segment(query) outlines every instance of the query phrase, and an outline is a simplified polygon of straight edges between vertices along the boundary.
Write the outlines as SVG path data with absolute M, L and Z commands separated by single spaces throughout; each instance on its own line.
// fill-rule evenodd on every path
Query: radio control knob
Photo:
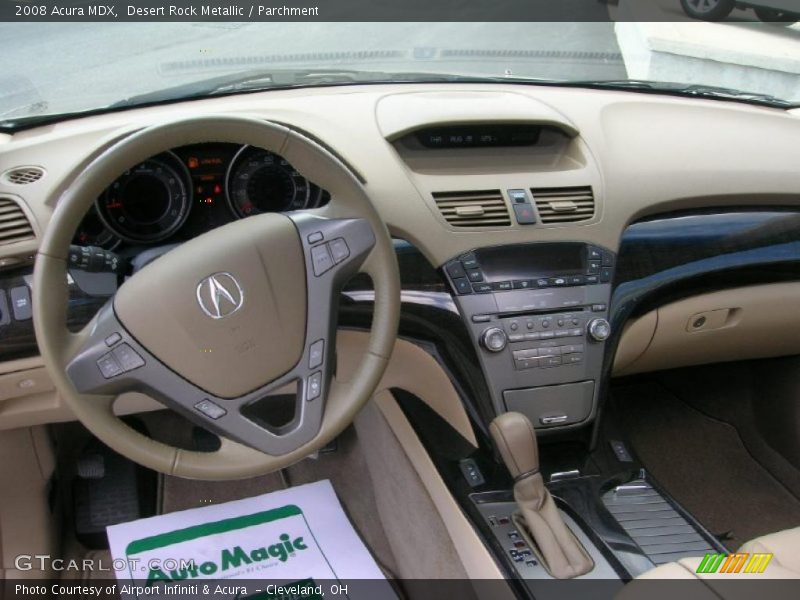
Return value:
M 611 335 L 611 328 L 609 322 L 605 319 L 597 318 L 590 321 L 587 326 L 587 334 L 589 338 L 595 341 L 605 341 Z
M 485 349 L 494 353 L 502 351 L 507 346 L 507 337 L 505 333 L 502 329 L 495 327 L 485 329 L 481 336 L 481 342 Z

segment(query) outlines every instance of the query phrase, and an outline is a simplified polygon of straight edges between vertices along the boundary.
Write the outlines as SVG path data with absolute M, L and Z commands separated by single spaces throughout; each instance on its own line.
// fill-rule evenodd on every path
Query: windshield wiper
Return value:
M 772 107 L 791 108 L 798 107 L 797 103 L 791 102 L 771 95 L 744 91 L 724 87 L 698 84 L 686 84 L 674 82 L 664 82 L 649 80 L 634 80 L 613 80 L 569 81 L 562 84 L 566 86 L 585 87 L 597 89 L 614 89 L 686 96 L 701 98 L 736 101 Z

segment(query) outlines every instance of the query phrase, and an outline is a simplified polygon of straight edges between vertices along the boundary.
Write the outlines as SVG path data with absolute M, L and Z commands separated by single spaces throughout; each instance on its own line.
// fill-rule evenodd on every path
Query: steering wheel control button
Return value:
M 199 412 L 211 419 L 216 420 L 227 414 L 226 410 L 208 399 L 205 399 L 194 406 Z
M 315 276 L 320 276 L 334 266 L 333 260 L 329 252 L 328 245 L 324 244 L 312 248 L 311 253 L 313 269 Z
M 312 369 L 319 367 L 323 363 L 324 349 L 324 340 L 318 340 L 311 345 L 309 349 L 309 368 Z
M 117 331 L 109 336 L 105 339 L 105 344 L 109 347 L 111 347 L 118 343 L 122 339 L 120 334 Z
M 336 264 L 340 263 L 349 257 L 350 251 L 345 240 L 342 238 L 337 238 L 329 243 L 331 253 Z
M 318 231 L 312 233 L 307 236 L 307 239 L 308 243 L 313 244 L 317 243 L 323 240 L 324 236 L 322 232 Z
M 102 376 L 106 379 L 112 378 L 122 373 L 124 371 L 110 351 L 102 357 L 96 362 Z
M 116 347 L 112 352 L 112 354 L 117 361 L 124 372 L 127 372 L 138 368 L 144 365 L 145 363 L 144 359 L 127 344 L 123 343 Z
M 505 332 L 501 329 L 496 327 L 488 328 L 483 332 L 481 338 L 482 344 L 488 351 L 496 353 L 501 351 L 507 346 L 508 339 Z
M 318 371 L 310 376 L 308 380 L 307 391 L 307 400 L 310 401 L 314 400 L 319 397 L 321 393 L 322 381 L 322 373 Z
M 30 289 L 26 286 L 18 286 L 10 289 L 9 293 L 14 319 L 20 321 L 31 319 L 32 315 Z

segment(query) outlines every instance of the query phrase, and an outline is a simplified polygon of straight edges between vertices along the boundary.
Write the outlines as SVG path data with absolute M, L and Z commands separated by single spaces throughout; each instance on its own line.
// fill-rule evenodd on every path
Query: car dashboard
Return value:
M 154 106 L 85 117 L 2 136 L 0 150 L 0 256 L 0 428 L 72 419 L 56 396 L 40 361 L 30 315 L 31 272 L 38 244 L 66 186 L 111 144 L 151 124 L 207 114 L 243 115 L 277 122 L 323 145 L 361 182 L 397 244 L 404 295 L 400 334 L 436 354 L 461 383 L 469 412 L 484 424 L 506 410 L 524 411 L 545 434 L 585 429 L 595 423 L 611 376 L 680 364 L 727 360 L 732 348 L 741 357 L 800 353 L 800 343 L 787 333 L 800 316 L 769 311 L 774 284 L 789 286 L 787 299 L 798 297 L 800 177 L 797 145 L 800 123 L 796 112 L 736 103 L 624 92 L 507 84 L 384 84 L 281 90 Z M 257 213 L 313 210 L 337 200 L 315 184 L 314 172 L 298 173 L 287 159 L 257 147 L 209 142 L 173 148 L 128 167 L 95 201 L 72 241 L 76 246 L 101 248 L 127 258 L 159 252 L 232 221 Z M 69 325 L 74 331 L 86 325 L 115 289 L 97 294 L 97 279 L 71 271 Z M 369 322 L 370 284 L 355 279 L 345 289 L 341 326 L 363 328 Z M 681 223 L 690 224 L 695 235 L 686 237 Z

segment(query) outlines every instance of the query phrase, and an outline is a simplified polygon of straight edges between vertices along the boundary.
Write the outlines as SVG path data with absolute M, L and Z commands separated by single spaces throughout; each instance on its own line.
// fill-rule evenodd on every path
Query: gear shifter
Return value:
M 513 517 L 515 525 L 530 547 L 538 551 L 541 562 L 552 576 L 559 579 L 573 578 L 589 572 L 595 566 L 588 554 L 564 522 L 552 496 L 546 488 L 539 470 L 539 454 L 535 430 L 527 417 L 518 412 L 508 412 L 497 417 L 490 425 L 491 434 L 507 467 L 515 481 L 514 494 L 519 510 Z

